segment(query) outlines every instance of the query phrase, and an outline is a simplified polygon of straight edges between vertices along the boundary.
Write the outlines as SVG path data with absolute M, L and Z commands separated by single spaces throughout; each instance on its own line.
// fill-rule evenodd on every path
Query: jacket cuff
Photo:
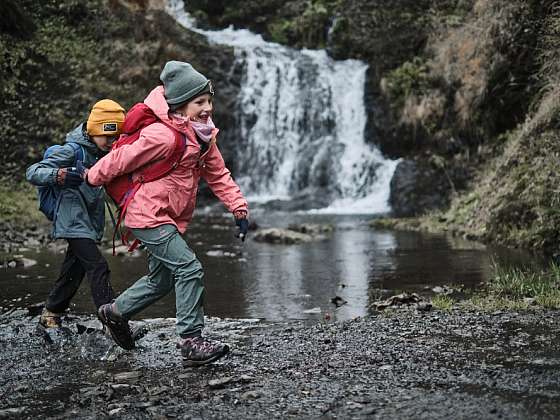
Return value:
M 51 172 L 48 177 L 48 184 L 51 185 L 57 185 L 57 178 L 58 168 L 54 168 Z
M 247 213 L 247 218 L 249 214 L 248 205 L 246 204 L 242 205 L 240 205 L 236 206 L 234 210 L 231 212 L 234 214 L 239 211 L 243 211 Z

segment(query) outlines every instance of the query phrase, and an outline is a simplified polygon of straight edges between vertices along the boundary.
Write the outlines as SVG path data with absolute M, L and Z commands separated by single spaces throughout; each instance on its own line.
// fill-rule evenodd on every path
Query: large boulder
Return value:
M 430 210 L 441 208 L 447 205 L 449 201 L 448 197 L 451 189 L 451 185 L 442 170 L 438 170 L 425 164 L 410 160 L 403 160 L 398 164 L 390 184 L 390 195 L 389 202 L 392 208 L 393 215 L 397 217 L 409 217 L 418 215 Z
M 289 229 L 273 228 L 259 230 L 253 237 L 253 239 L 258 242 L 266 242 L 276 244 L 294 244 L 307 243 L 316 240 L 324 239 L 324 237 L 320 235 L 315 235 L 298 232 Z

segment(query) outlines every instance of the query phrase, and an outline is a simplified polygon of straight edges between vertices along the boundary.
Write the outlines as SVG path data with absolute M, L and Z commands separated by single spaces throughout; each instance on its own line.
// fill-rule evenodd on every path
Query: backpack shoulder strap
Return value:
M 138 182 L 142 183 L 151 182 L 164 176 L 178 165 L 183 156 L 187 146 L 187 140 L 185 135 L 162 121 L 159 121 L 167 127 L 171 129 L 174 135 L 174 147 L 172 153 L 165 159 L 156 163 L 142 172 L 138 178 Z
M 66 144 L 68 144 L 74 149 L 75 155 L 75 162 L 79 161 L 77 160 L 84 161 L 85 153 L 85 152 L 82 145 L 78 143 L 74 142 L 69 142 Z

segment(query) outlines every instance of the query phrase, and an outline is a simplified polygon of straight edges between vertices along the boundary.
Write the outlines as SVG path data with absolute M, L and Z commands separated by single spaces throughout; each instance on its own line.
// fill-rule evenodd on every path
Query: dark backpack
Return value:
M 37 187 L 39 206 L 39 210 L 44 213 L 48 220 L 53 221 L 59 206 L 60 188 L 56 185 L 48 185 L 46 186 L 41 186 Z M 67 142 L 74 149 L 75 155 L 74 164 L 79 160 L 83 161 L 85 154 L 82 146 L 74 142 Z M 53 145 L 47 148 L 42 158 L 45 159 L 52 155 L 65 146 L 60 145 Z

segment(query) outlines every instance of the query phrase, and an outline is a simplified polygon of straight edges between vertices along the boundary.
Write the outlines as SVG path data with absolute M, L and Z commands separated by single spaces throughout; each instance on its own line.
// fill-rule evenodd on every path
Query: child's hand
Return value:
M 64 187 L 75 188 L 82 184 L 83 180 L 78 172 L 77 168 L 73 167 L 64 168 L 58 169 L 56 179 L 57 184 Z
M 87 174 L 89 170 L 83 163 L 83 161 L 79 160 L 78 160 L 76 164 L 76 168 L 82 179 L 87 183 Z
M 239 231 L 236 235 L 236 237 L 240 238 L 244 243 L 244 241 L 248 232 L 249 224 L 248 220 L 247 219 L 247 211 L 245 210 L 238 210 L 234 212 L 235 222 L 239 229 Z

